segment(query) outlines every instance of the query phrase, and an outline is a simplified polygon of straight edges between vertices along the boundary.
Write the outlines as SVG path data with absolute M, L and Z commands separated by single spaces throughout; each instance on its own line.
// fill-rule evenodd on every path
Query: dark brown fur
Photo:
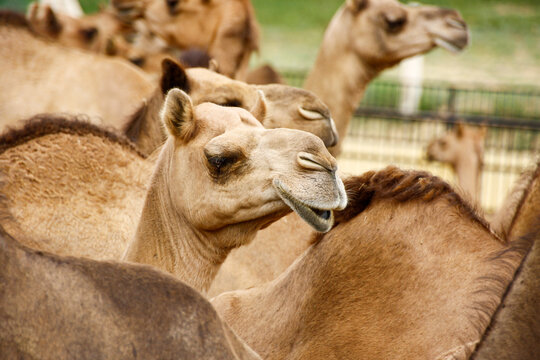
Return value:
M 92 135 L 108 139 L 109 141 L 120 144 L 131 151 L 136 152 L 139 156 L 144 157 L 145 155 L 138 151 L 133 143 L 125 137 L 110 130 L 91 124 L 86 117 L 60 114 L 39 114 L 27 120 L 22 128 L 11 129 L 3 133 L 0 137 L 0 154 L 13 147 L 20 145 L 37 138 L 52 134 L 61 133 L 83 135 Z
M 194 359 L 198 358 L 219 359 L 256 359 L 221 320 L 212 307 L 198 292 L 169 275 L 148 266 L 123 263 L 91 261 L 87 259 L 59 256 L 29 249 L 21 245 L 0 227 L 0 308 L 0 358 L 65 359 L 69 358 L 88 359 L 104 358 L 141 359 Z
M 30 27 L 28 22 L 24 16 L 24 15 L 19 13 L 7 10 L 0 10 L 0 26 L 7 26 L 25 28 L 30 31 Z

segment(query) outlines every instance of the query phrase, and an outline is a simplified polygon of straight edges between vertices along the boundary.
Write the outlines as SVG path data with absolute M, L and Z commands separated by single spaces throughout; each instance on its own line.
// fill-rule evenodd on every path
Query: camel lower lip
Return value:
M 279 195 L 282 200 L 305 221 L 318 232 L 326 232 L 330 230 L 333 225 L 334 221 L 333 213 L 331 209 L 320 209 L 309 206 L 301 202 L 301 201 L 291 194 L 283 183 L 277 179 L 274 179 L 273 184 Z
M 461 52 L 462 51 L 464 47 L 458 45 L 440 37 L 435 37 L 434 41 L 436 45 L 449 51 L 455 53 Z

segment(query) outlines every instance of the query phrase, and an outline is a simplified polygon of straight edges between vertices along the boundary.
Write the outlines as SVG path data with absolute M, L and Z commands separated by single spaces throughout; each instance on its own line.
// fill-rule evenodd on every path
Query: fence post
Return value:
M 457 93 L 456 89 L 452 86 L 448 88 L 449 92 L 447 106 L 448 115 L 447 117 L 449 121 L 454 122 L 456 121 L 456 107 L 455 105 Z

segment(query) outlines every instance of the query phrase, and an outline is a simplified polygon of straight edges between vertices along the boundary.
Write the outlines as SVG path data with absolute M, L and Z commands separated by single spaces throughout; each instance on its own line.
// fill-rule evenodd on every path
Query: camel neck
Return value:
M 169 159 L 163 153 L 170 152 L 169 146 L 165 145 L 152 178 L 136 233 L 134 239 L 124 255 L 124 260 L 153 265 L 174 275 L 199 291 L 207 290 L 228 253 L 231 249 L 223 249 L 215 245 L 219 240 L 207 232 L 202 232 L 190 225 L 186 218 L 176 210 L 170 196 L 167 176 L 169 172 L 167 168 Z
M 479 204 L 480 201 L 480 190 L 481 172 L 479 160 L 474 157 L 470 156 L 465 156 L 457 163 L 453 165 L 457 176 L 460 187 L 470 195 L 472 200 Z
M 329 108 L 336 125 L 340 140 L 346 135 L 351 118 L 358 104 L 362 98 L 365 90 L 370 81 L 377 76 L 380 70 L 369 65 L 357 56 L 346 44 L 346 38 L 345 34 L 338 33 L 337 29 L 343 27 L 333 24 L 341 18 L 337 15 L 329 25 L 316 59 L 315 63 L 304 84 L 304 88 L 315 93 Z M 337 154 L 341 150 L 338 145 Z

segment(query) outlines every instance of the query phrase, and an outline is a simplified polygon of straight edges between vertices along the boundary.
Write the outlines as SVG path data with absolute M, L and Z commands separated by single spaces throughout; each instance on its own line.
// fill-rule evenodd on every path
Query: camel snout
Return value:
M 337 165 L 336 160 L 332 158 L 322 157 L 312 154 L 305 152 L 299 152 L 297 156 L 297 161 L 300 166 L 307 169 L 319 171 L 327 171 L 334 174 L 337 170 Z

